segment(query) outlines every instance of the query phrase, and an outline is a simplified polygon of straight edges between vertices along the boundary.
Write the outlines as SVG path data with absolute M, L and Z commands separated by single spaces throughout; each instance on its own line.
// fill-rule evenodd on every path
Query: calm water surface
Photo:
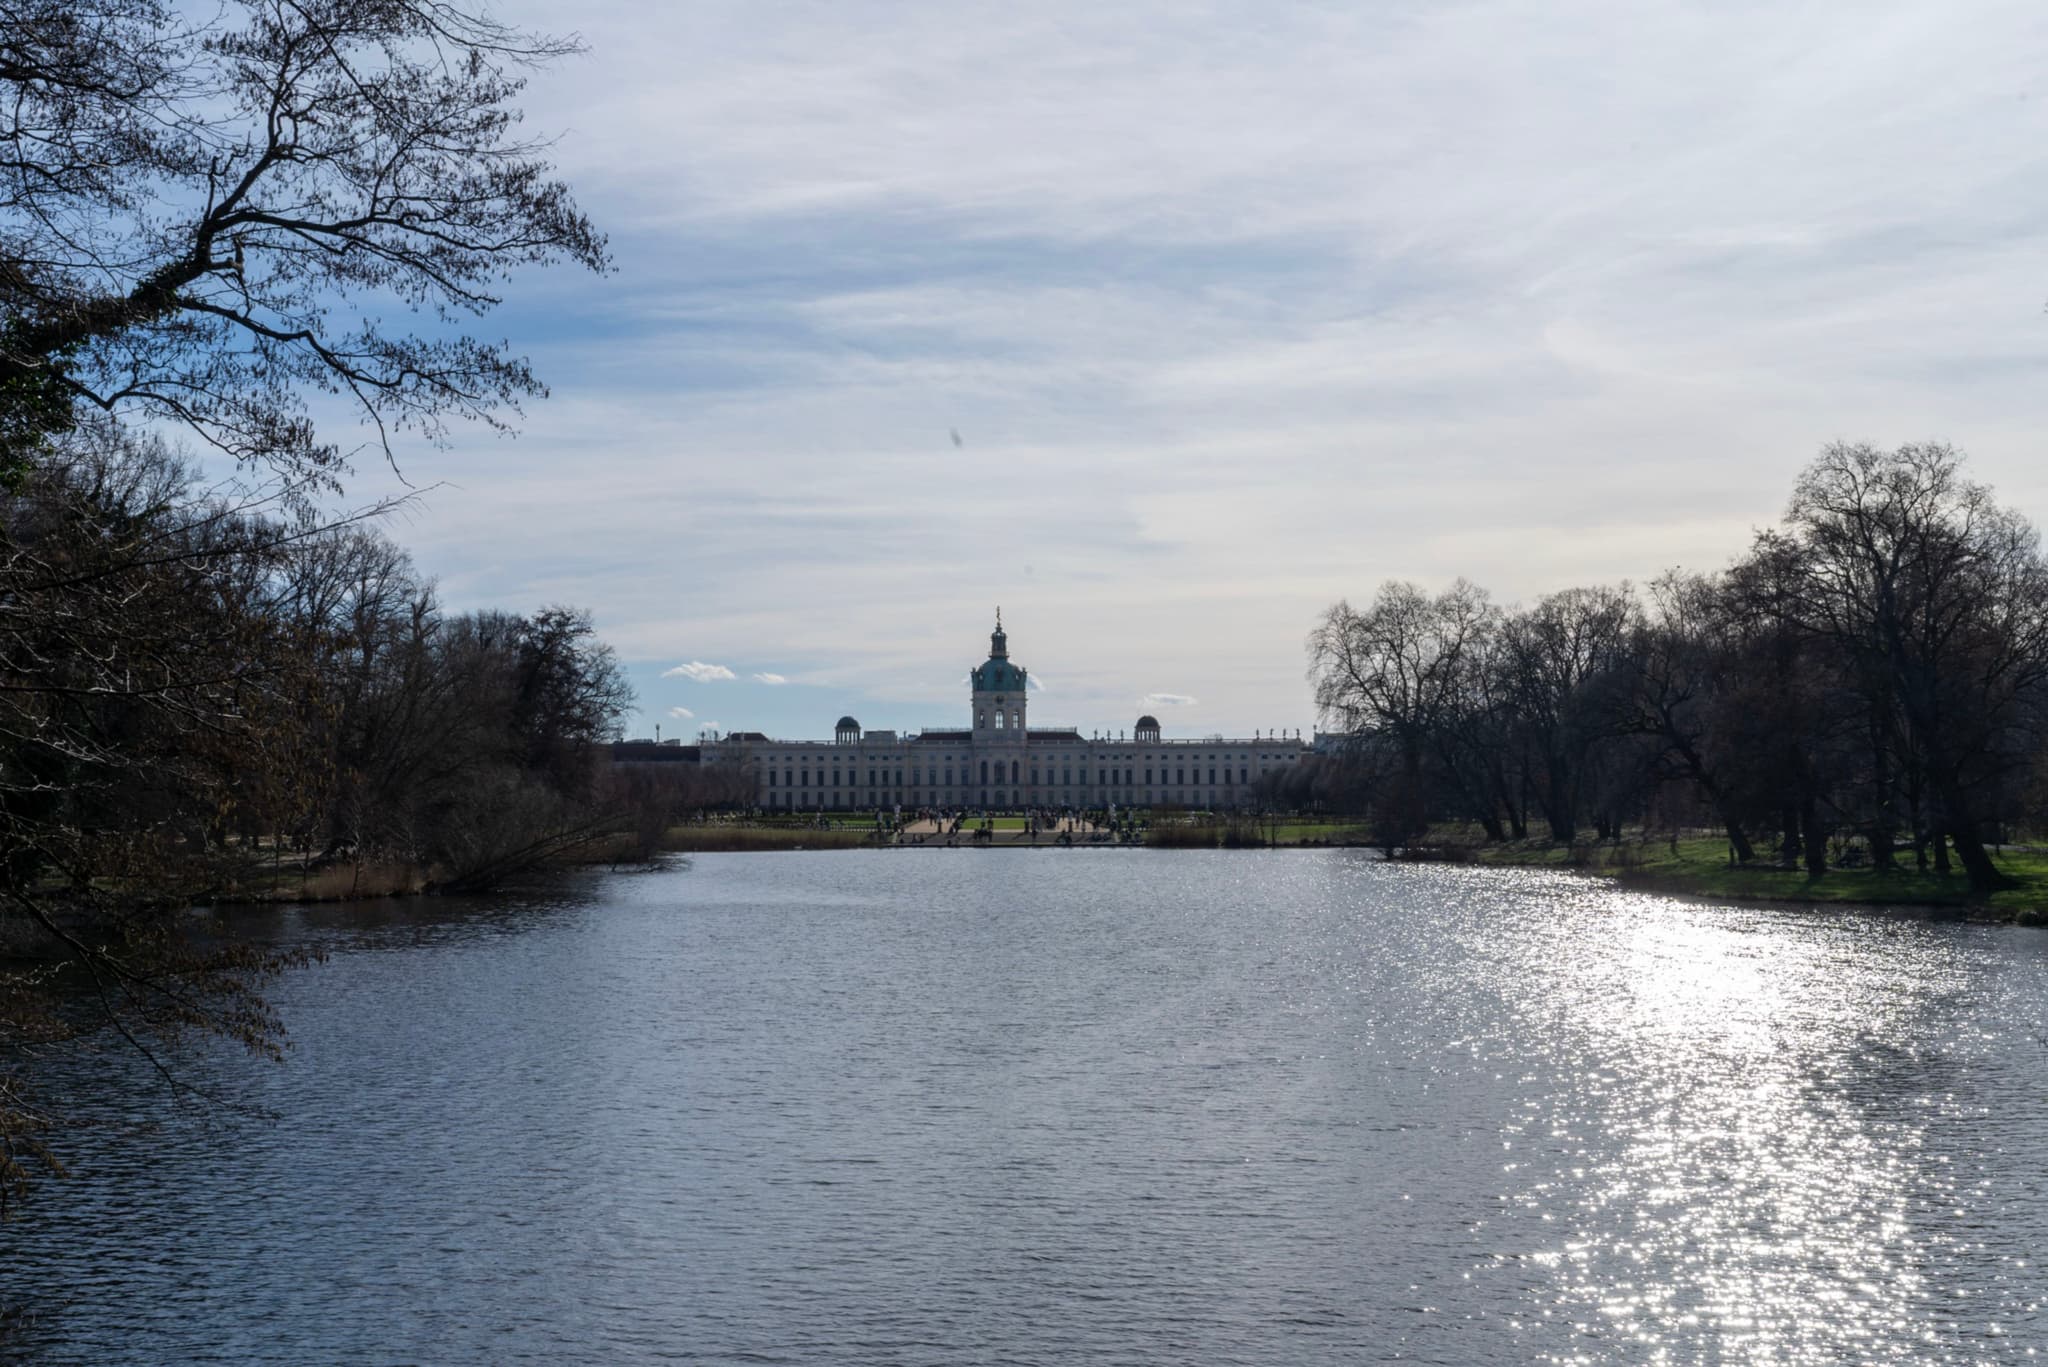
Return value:
M 313 908 L 254 923 L 333 952 L 278 990 L 298 1047 L 282 1068 L 208 1052 L 189 1066 L 262 1102 L 275 1116 L 171 1116 L 159 1137 L 129 1134 L 162 1106 L 128 1109 L 81 1085 L 75 1105 L 104 1122 L 76 1143 L 79 1176 L 0 1232 L 0 1301 L 16 1322 L 0 1349 L 33 1363 L 718 1362 L 722 1363 L 2005 1362 L 2048 1348 L 2048 1047 L 2048 933 L 1674 902 L 1541 873 L 1382 865 L 1350 852 L 915 851 L 712 856 L 662 872 L 592 876 L 546 898 Z

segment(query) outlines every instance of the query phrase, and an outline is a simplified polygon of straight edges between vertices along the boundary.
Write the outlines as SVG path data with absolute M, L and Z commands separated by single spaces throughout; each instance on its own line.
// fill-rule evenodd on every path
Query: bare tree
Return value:
M 1786 529 L 1805 551 L 1804 622 L 1843 654 L 1865 685 L 1874 729 L 1893 733 L 1925 778 L 1929 822 L 1937 841 L 1952 840 L 1974 889 L 1986 892 L 2004 884 L 1985 847 L 1985 831 L 2037 751 L 2039 703 L 2048 681 L 2048 581 L 2033 526 L 1995 503 L 1989 489 L 1962 477 L 1960 454 L 1940 444 L 1903 446 L 1891 452 L 1865 445 L 1835 444 L 1802 473 L 1787 511 Z
M 1576 588 L 1548 595 L 1527 611 L 1509 616 L 1504 632 L 1504 659 L 1517 724 L 1531 740 L 1536 766 L 1533 786 L 1555 840 L 1568 841 L 1575 837 L 1580 818 L 1587 757 L 1592 747 L 1609 732 L 1610 706 L 1593 690 L 1615 684 L 1637 609 L 1631 589 L 1625 584 L 1618 588 Z
M 1433 599 L 1415 584 L 1392 580 L 1382 587 L 1369 609 L 1360 613 L 1341 600 L 1327 611 L 1309 640 L 1310 672 L 1319 713 L 1356 737 L 1370 733 L 1392 743 L 1399 760 L 1394 773 L 1380 785 L 1403 815 L 1392 821 L 1404 837 L 1419 833 L 1426 821 L 1425 757 L 1438 751 L 1462 709 L 1467 683 L 1468 658 L 1492 629 L 1495 615 L 1483 591 L 1463 580 Z M 1497 839 L 1501 831 L 1488 803 L 1482 816 Z
M 440 0 L 238 0 L 202 15 L 146 0 L 0 0 L 0 435 L 10 434 L 17 468 L 27 436 L 66 424 L 75 405 L 176 423 L 237 460 L 333 478 L 345 453 L 311 424 L 308 395 L 334 393 L 353 402 L 388 455 L 390 430 L 408 425 L 438 437 L 451 415 L 502 424 L 521 398 L 543 391 L 527 363 L 504 348 L 442 326 L 489 310 L 513 267 L 565 260 L 604 270 L 605 244 L 550 172 L 544 144 L 520 134 L 516 102 L 527 69 L 575 50 L 573 43 L 526 34 Z M 383 310 L 423 314 L 434 326 L 412 333 L 385 323 Z
M 520 267 L 564 262 L 606 270 L 605 244 L 552 173 L 545 144 L 522 134 L 516 102 L 529 69 L 575 50 L 573 43 L 524 33 L 445 0 L 226 0 L 217 9 L 138 0 L 0 0 L 0 904 L 0 951 L 32 967 L 0 971 L 0 1043 L 24 1047 L 85 1028 L 116 1030 L 150 1054 L 177 1029 L 204 1028 L 274 1051 L 279 1027 L 251 986 L 276 961 L 190 942 L 176 911 L 235 876 L 249 830 L 313 830 L 366 791 L 370 776 L 391 786 L 447 761 L 378 729 L 388 720 L 415 739 L 454 716 L 459 683 L 516 684 L 517 644 L 460 658 L 461 641 L 442 641 L 429 596 L 378 541 L 321 536 L 306 511 L 341 479 L 352 442 L 314 428 L 314 405 L 339 396 L 388 459 L 399 428 L 439 440 L 456 418 L 505 427 L 541 382 L 509 347 L 464 334 Z M 0 1080 L 0 1199 L 23 1178 L 41 1123 L 15 1079 Z M 239 464 L 245 491 L 207 490 L 163 443 L 136 433 L 174 433 Z M 505 725 L 480 736 L 444 729 L 434 741 L 474 765 L 461 740 L 516 747 Z

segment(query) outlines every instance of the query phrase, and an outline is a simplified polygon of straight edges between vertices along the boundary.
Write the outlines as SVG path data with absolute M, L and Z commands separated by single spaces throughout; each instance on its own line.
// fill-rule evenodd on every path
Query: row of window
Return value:
M 1239 760 L 1257 759 L 1262 762 L 1293 762 L 1299 755 L 1273 754 L 1262 753 L 1254 757 L 1248 753 L 1240 753 L 1235 757 Z M 1215 761 L 1219 759 L 1229 760 L 1230 756 L 1212 753 L 1205 756 L 1195 755 L 1190 759 Z M 774 756 L 769 762 L 787 764 L 794 763 L 798 757 L 790 755 Z M 1132 753 L 1104 754 L 1103 760 L 1135 758 Z M 1062 753 L 1057 758 L 1064 761 L 1074 758 L 1071 753 Z M 953 755 L 939 757 L 948 762 L 955 760 Z M 821 745 L 820 749 L 829 748 Z
M 836 792 L 829 794 L 800 794 L 785 790 L 767 797 L 767 806 L 787 809 L 819 807 L 850 808 L 862 806 L 855 794 Z M 1000 807 L 1008 805 L 1013 797 L 1020 802 L 1028 800 L 1025 794 L 983 789 L 978 796 L 979 805 Z M 1122 789 L 1095 796 L 1094 801 L 1106 799 L 1128 806 L 1140 800 L 1140 795 L 1132 790 Z M 968 792 L 942 794 L 935 792 L 928 796 L 935 802 L 976 802 L 976 795 Z M 1209 790 L 1206 799 L 1210 805 L 1236 802 L 1231 791 Z M 927 799 L 913 790 L 907 797 L 901 791 L 894 794 L 893 802 L 917 805 Z M 1203 800 L 1200 789 L 1191 794 L 1173 794 L 1175 800 Z M 1164 799 L 1164 793 L 1157 800 L 1152 790 L 1144 790 L 1141 800 L 1147 803 Z M 1029 801 L 1051 801 L 1051 794 L 1038 794 L 1030 796 Z M 1060 802 L 1071 806 L 1075 799 L 1072 794 L 1061 794 Z M 885 805 L 890 799 L 885 792 L 880 802 L 869 801 L 868 806 Z
M 889 769 L 868 768 L 865 781 L 868 788 L 905 786 L 903 769 Z M 813 784 L 810 768 L 780 770 L 780 787 L 809 789 Z M 1200 767 L 1177 766 L 1171 770 L 1171 786 L 1202 785 L 1203 779 Z M 859 770 L 834 768 L 829 771 L 831 788 L 847 787 L 861 787 Z M 1005 782 L 1003 761 L 994 761 L 991 778 L 991 761 L 982 760 L 979 767 L 981 784 Z M 953 786 L 956 772 L 951 766 L 931 771 L 932 782 Z M 1118 770 L 1106 767 L 1097 770 L 1097 784 L 1117 784 Z M 1012 785 L 1023 782 L 1020 761 L 1009 761 L 1007 781 Z M 1073 766 L 1063 766 L 1059 771 L 1059 785 L 1070 786 L 1075 782 Z M 911 787 L 924 786 L 924 769 L 916 765 L 909 770 Z M 1135 766 L 1122 769 L 1122 783 L 1129 787 L 1137 783 Z M 1234 773 L 1228 765 L 1221 767 L 1222 785 L 1231 786 Z M 1235 783 L 1249 783 L 1248 767 L 1240 766 L 1235 773 Z M 778 788 L 778 770 L 767 769 L 767 787 Z M 1039 786 L 1041 771 L 1035 764 L 1029 770 L 1031 786 Z M 1207 784 L 1218 784 L 1218 767 L 1207 768 Z M 1088 766 L 1079 768 L 1079 783 L 1085 787 L 1090 781 Z M 1154 768 L 1143 768 L 1143 784 L 1154 784 Z M 826 769 L 817 770 L 817 787 L 827 787 Z M 963 765 L 959 771 L 961 783 L 972 782 L 967 768 Z M 1158 783 L 1169 784 L 1168 769 L 1160 767 Z M 1052 785 L 1054 772 L 1049 766 L 1044 771 L 1044 784 Z

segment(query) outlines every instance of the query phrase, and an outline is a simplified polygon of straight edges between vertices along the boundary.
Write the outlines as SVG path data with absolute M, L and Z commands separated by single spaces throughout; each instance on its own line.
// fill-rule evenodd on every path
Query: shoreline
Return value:
M 1442 840 L 1410 847 L 1399 856 L 1403 861 L 1546 869 L 1605 879 L 1635 890 L 1694 899 L 1759 904 L 1918 909 L 1938 919 L 2048 927 L 2048 854 L 2019 847 L 2004 852 L 1997 861 L 2014 885 L 1985 896 L 1972 893 L 1959 870 L 1946 876 L 1909 867 L 1883 873 L 1867 867 L 1832 868 L 1816 879 L 1802 868 L 1758 863 L 1731 865 L 1725 857 L 1726 843 L 1718 838 L 1607 841 L 1568 845 L 1533 840 L 1494 845 Z
M 2013 847 L 1999 861 L 2015 885 L 1982 898 L 1971 894 L 1960 873 L 1943 876 L 1906 868 L 1884 875 L 1867 868 L 1834 868 L 1815 881 L 1801 869 L 1756 863 L 1731 867 L 1718 838 L 1670 840 L 1624 840 L 1565 845 L 1536 840 L 1489 845 L 1438 832 L 1393 854 L 1394 862 L 1542 869 L 1608 880 L 1631 889 L 1668 896 L 1736 903 L 1915 909 L 1941 919 L 2048 927 L 2048 852 Z M 978 840 L 969 832 L 878 839 L 873 826 L 805 827 L 712 823 L 671 827 L 655 856 L 709 853 L 797 853 L 824 850 L 976 849 L 1263 850 L 1381 848 L 1352 822 L 1284 822 L 1272 827 L 1273 840 L 1229 838 L 1225 827 L 1197 828 L 1160 840 L 1081 837 L 1067 843 L 1043 833 L 1034 841 L 1021 830 L 1004 829 Z M 444 895 L 427 869 L 379 862 L 330 866 L 309 877 L 207 898 L 204 905 L 239 906 L 307 904 L 421 895 Z M 556 862 L 535 873 L 631 866 L 647 860 L 621 856 L 615 847 Z

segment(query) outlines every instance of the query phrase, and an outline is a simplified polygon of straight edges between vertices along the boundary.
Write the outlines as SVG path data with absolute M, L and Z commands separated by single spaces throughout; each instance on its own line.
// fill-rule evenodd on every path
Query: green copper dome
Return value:
M 1026 671 L 1005 659 L 993 657 L 972 672 L 972 686 L 975 691 L 1005 692 L 1012 691 L 1022 691 L 1026 686 Z

